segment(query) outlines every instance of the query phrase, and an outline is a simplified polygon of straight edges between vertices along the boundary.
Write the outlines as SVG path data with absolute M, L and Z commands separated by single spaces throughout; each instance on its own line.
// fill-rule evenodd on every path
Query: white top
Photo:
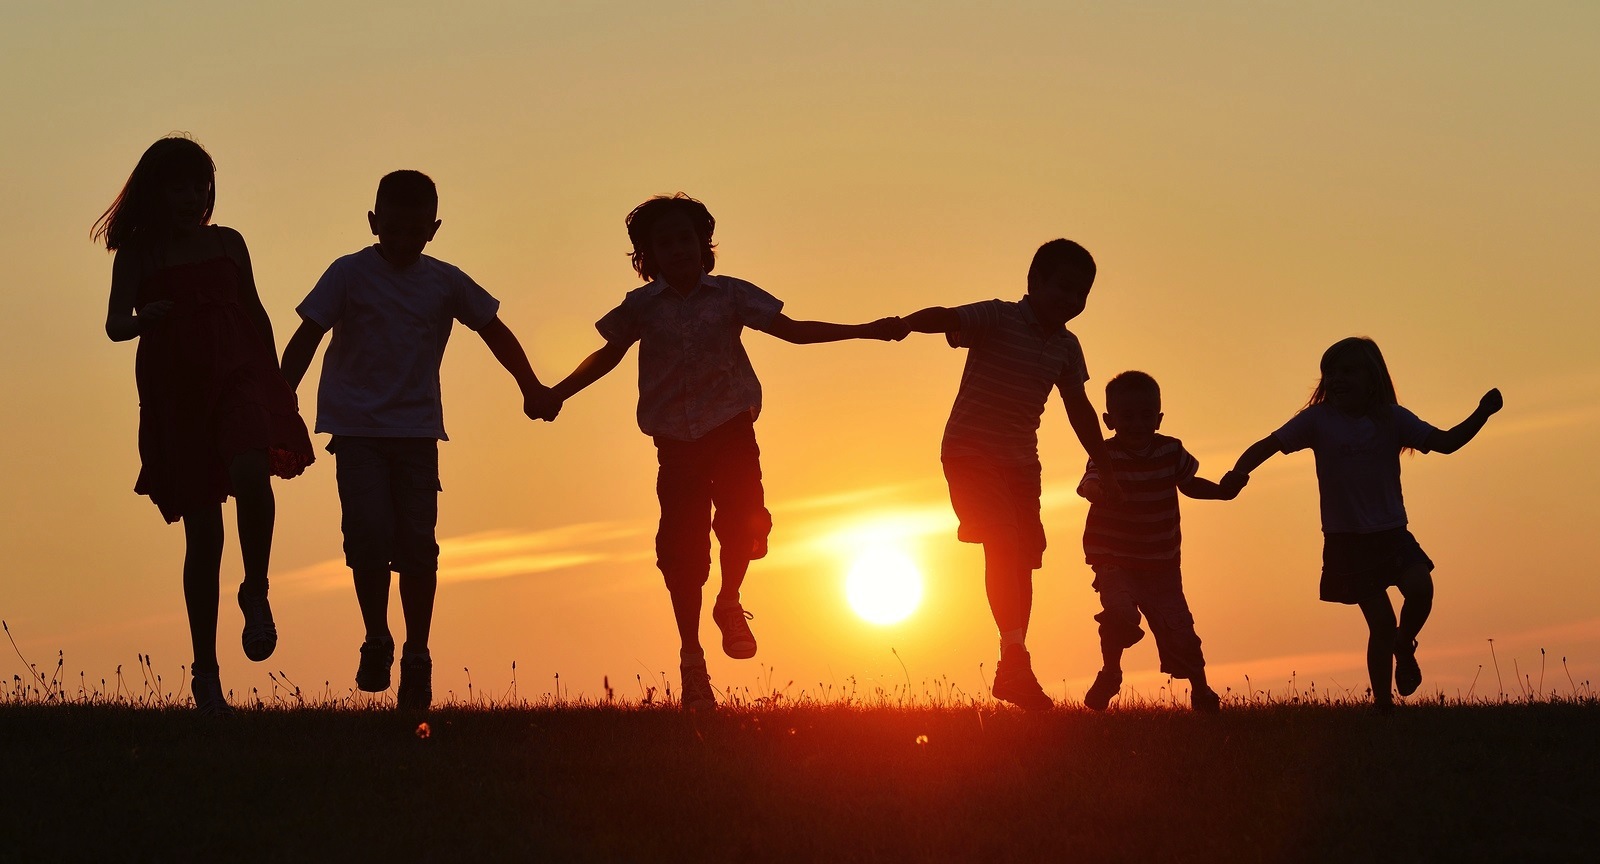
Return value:
M 628 292 L 620 304 L 595 324 L 600 334 L 610 343 L 640 343 L 638 422 L 643 433 L 673 440 L 693 441 L 744 412 L 757 417 L 762 405 L 762 389 L 741 342 L 744 328 L 765 330 L 784 307 L 781 301 L 749 282 L 726 276 L 704 275 L 695 290 L 685 297 L 660 279 Z
M 455 320 L 477 332 L 495 320 L 500 303 L 458 268 L 425 255 L 403 270 L 390 264 L 375 245 L 335 260 L 296 310 L 303 319 L 332 332 L 320 377 L 315 431 L 343 435 L 377 437 L 424 437 L 445 440 L 439 372 L 443 354 Z
M 1272 434 L 1285 454 L 1310 447 L 1314 454 L 1319 487 L 1321 516 L 1324 533 L 1371 533 L 1406 526 L 1407 520 L 1401 489 L 1399 453 L 1404 446 L 1427 453 L 1426 440 L 1436 429 L 1399 405 L 1390 406 L 1388 415 L 1352 417 L 1327 402 L 1307 407 Z

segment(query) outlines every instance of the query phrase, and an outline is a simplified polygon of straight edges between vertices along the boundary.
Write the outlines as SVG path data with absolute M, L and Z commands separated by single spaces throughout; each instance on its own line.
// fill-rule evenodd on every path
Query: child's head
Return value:
M 406 267 L 417 261 L 426 245 L 433 239 L 441 223 L 437 218 L 438 198 L 435 184 L 427 175 L 415 170 L 398 170 L 385 175 L 378 186 L 374 210 L 369 213 L 369 225 L 373 234 L 378 237 L 378 249 L 385 259 L 397 267 Z
M 1038 249 L 1029 268 L 1027 280 L 1030 304 L 1042 323 L 1052 327 L 1062 325 L 1082 312 L 1096 274 L 1096 265 L 1090 253 L 1077 243 L 1064 239 L 1056 239 L 1046 243 Z
M 215 200 L 215 165 L 208 153 L 195 140 L 174 134 L 158 140 L 144 152 L 119 194 L 92 229 L 92 238 L 103 241 L 109 251 L 121 248 L 140 233 L 208 224 L 213 211 Z
M 1163 417 L 1159 384 L 1153 377 L 1144 372 L 1131 370 L 1118 374 L 1106 384 L 1106 410 L 1103 419 L 1107 427 L 1117 433 L 1119 439 L 1136 447 L 1147 445 L 1160 427 Z
M 1307 405 L 1329 402 L 1349 415 L 1371 415 L 1378 407 L 1398 404 L 1396 391 L 1382 354 L 1375 342 L 1368 337 L 1350 337 L 1339 341 L 1326 350 L 1320 361 L 1321 377 Z
M 713 270 L 715 262 L 713 235 L 716 222 L 703 203 L 680 192 L 672 196 L 656 196 L 641 204 L 629 213 L 625 221 L 633 250 L 630 256 L 633 267 L 640 277 L 650 281 L 664 275 L 671 282 L 694 279 Z

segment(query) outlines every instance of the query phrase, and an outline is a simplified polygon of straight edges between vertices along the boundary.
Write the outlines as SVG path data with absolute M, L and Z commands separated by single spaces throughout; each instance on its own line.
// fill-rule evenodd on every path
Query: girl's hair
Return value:
M 164 187 L 178 179 L 203 179 L 210 188 L 201 224 L 209 223 L 215 203 L 215 165 L 208 153 L 193 139 L 178 134 L 156 140 L 143 154 L 117 197 L 95 224 L 91 233 L 92 239 L 104 242 L 108 250 L 120 249 L 142 232 L 163 224 L 166 219 L 163 197 Z
M 1367 337 L 1348 337 L 1337 342 L 1326 350 L 1318 365 L 1325 378 L 1327 370 L 1333 363 L 1349 360 L 1365 368 L 1373 385 L 1369 413 L 1380 406 L 1398 405 L 1396 390 L 1384 359 L 1375 341 Z M 1327 400 L 1326 386 L 1320 378 L 1308 402 L 1307 407 L 1323 403 Z
M 654 261 L 653 230 L 658 221 L 671 213 L 680 212 L 687 215 L 701 243 L 701 258 L 703 270 L 708 273 L 713 270 L 715 262 L 714 244 L 712 240 L 715 222 L 707 207 L 700 201 L 679 192 L 671 196 L 655 196 L 635 208 L 624 219 L 633 248 L 630 257 L 633 268 L 642 279 L 654 280 L 659 272 L 658 262 Z

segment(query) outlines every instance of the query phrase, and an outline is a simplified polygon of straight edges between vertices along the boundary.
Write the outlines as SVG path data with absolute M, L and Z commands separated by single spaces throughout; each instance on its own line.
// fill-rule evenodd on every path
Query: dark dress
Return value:
M 134 491 L 150 497 L 170 524 L 198 508 L 220 505 L 232 491 L 228 465 L 235 456 L 254 450 L 266 450 L 273 475 L 286 478 L 300 474 L 315 459 L 312 446 L 293 393 L 282 378 L 277 361 L 243 304 L 237 263 L 226 255 L 160 268 L 140 285 L 137 307 L 160 300 L 175 301 L 171 312 L 138 340 L 136 379 L 140 402 L 139 447 L 141 469 Z

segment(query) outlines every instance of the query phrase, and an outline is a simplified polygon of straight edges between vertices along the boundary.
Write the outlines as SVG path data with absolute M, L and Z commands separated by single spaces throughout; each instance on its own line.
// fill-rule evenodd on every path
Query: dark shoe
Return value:
M 1103 669 L 1098 672 L 1095 680 L 1085 695 L 1084 700 L 1085 706 L 1096 711 L 1104 711 L 1108 708 L 1110 700 L 1119 693 L 1123 678 L 1120 670 L 1116 671 Z
M 363 643 L 360 649 L 360 661 L 356 675 L 356 682 L 359 690 L 367 692 L 382 692 L 388 690 L 391 685 L 391 671 L 394 660 L 394 641 L 390 639 L 379 642 L 368 641 Z
M 680 665 L 681 686 L 680 699 L 683 710 L 698 712 L 716 710 L 716 701 L 714 691 L 711 684 L 707 667 L 704 662 Z
M 397 695 L 397 707 L 402 710 L 415 711 L 424 711 L 430 707 L 432 694 L 431 679 L 432 666 L 430 653 L 426 650 L 416 653 L 404 652 L 400 662 L 400 683 Z
M 749 659 L 755 656 L 757 649 L 757 643 L 747 621 L 753 619 L 752 614 L 744 610 L 740 604 L 734 603 L 726 607 L 718 605 L 713 607 L 711 616 L 722 633 L 722 646 L 728 656 L 735 659 Z
M 242 644 L 244 652 L 248 659 L 258 662 L 268 659 L 274 652 L 277 642 L 277 633 L 266 591 L 254 592 L 241 585 L 237 597 L 245 621 L 242 633 Z
M 1220 713 L 1221 705 L 1220 696 L 1208 686 L 1193 689 L 1191 695 L 1191 705 L 1193 710 L 1198 713 L 1216 714 Z
M 197 674 L 193 676 L 191 686 L 196 710 L 201 717 L 223 717 L 236 715 L 235 709 L 227 703 L 220 682 L 219 674 L 215 672 Z
M 1409 697 L 1419 688 L 1422 681 L 1422 674 L 1415 655 L 1417 644 L 1416 640 L 1410 640 L 1409 646 L 1397 645 L 1395 652 L 1395 681 L 1396 689 L 1402 697 Z
M 994 698 L 1016 705 L 1028 711 L 1042 711 L 1051 709 L 1055 703 L 1044 693 L 1031 668 L 1031 656 L 1021 645 L 1014 645 L 1004 650 L 996 668 L 995 677 L 991 688 Z

